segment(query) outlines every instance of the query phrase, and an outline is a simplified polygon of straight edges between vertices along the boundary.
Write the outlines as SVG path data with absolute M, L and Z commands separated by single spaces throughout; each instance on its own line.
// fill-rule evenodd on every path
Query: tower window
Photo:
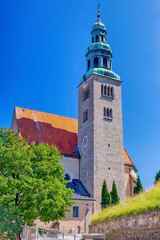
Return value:
M 104 87 L 104 95 L 106 95 L 106 84 Z
M 87 121 L 88 119 L 88 110 L 87 110 L 83 112 L 83 122 Z
M 105 37 L 101 36 L 101 40 L 103 43 L 104 39 L 104 38 Z
M 88 60 L 88 71 L 90 68 L 90 60 Z
M 109 109 L 108 107 L 107 110 L 104 106 L 104 114 L 103 112 L 104 116 L 104 119 L 112 121 L 113 116 L 113 112 L 111 108 Z
M 107 118 L 109 118 L 109 108 L 107 108 Z
M 111 96 L 113 99 L 114 95 L 114 89 L 115 88 L 111 87 Z
M 102 83 L 101 88 L 101 95 L 103 95 L 103 90 L 104 88 Z
M 98 42 L 98 35 L 96 35 L 96 42 Z
M 102 84 L 101 87 L 101 95 L 105 97 L 112 98 L 114 98 L 114 87 L 112 87 L 105 85 Z
M 95 57 L 94 60 L 94 67 L 98 67 L 98 57 Z
M 108 85 L 108 96 L 110 96 L 110 87 Z
M 112 118 L 112 109 L 110 109 L 110 118 Z
M 89 99 L 89 87 L 87 87 L 87 88 L 83 90 L 83 101 L 85 101 L 88 97 Z
M 94 43 L 94 37 L 92 37 L 92 43 Z
M 103 66 L 106 67 L 107 67 L 107 58 L 103 58 Z

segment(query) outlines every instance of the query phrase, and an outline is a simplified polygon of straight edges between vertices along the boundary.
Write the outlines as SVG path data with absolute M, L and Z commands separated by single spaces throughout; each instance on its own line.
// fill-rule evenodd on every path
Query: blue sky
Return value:
M 0 0 L 0 87 L 0 108 L 1 112 L 0 119 L 0 126 L 5 127 L 10 127 L 14 106 L 22 107 L 70 117 L 77 118 L 78 114 L 78 94 L 77 85 L 86 70 L 85 54 L 86 48 L 91 44 L 91 28 L 97 18 L 97 6 L 99 1 L 95 0 L 57 0 L 59 1 L 51 0 Z M 124 145 L 138 169 L 144 187 L 148 188 L 153 184 L 155 175 L 160 168 L 160 4 L 159 0 L 136 0 L 132 1 L 124 0 L 101 1 L 101 21 L 106 25 L 107 31 L 107 41 L 111 46 L 113 53 L 113 69 L 121 78 L 122 82 L 122 94 Z

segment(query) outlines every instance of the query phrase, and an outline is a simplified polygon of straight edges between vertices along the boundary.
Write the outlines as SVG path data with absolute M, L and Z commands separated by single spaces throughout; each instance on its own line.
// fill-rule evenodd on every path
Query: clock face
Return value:
M 85 149 L 87 147 L 88 143 L 89 139 L 88 141 L 88 136 L 86 135 L 84 135 L 82 141 L 82 145 Z

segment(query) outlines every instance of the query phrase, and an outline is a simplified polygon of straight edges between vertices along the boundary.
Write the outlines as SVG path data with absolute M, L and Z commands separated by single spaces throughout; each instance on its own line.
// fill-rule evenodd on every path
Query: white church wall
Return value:
M 74 179 L 79 179 L 79 159 L 67 157 L 62 157 L 64 158 L 60 160 L 60 161 L 64 167 L 65 170 L 71 172 L 73 175 Z

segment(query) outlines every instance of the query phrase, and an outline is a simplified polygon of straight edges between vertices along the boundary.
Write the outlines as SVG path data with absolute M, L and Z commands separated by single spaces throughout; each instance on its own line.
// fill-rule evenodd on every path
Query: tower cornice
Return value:
M 114 72 L 107 69 L 99 68 L 95 68 L 91 69 L 84 75 L 79 83 L 78 87 L 84 82 L 92 75 L 98 75 L 104 77 L 106 77 L 115 81 L 122 82 L 120 79 L 120 76 L 115 73 Z

